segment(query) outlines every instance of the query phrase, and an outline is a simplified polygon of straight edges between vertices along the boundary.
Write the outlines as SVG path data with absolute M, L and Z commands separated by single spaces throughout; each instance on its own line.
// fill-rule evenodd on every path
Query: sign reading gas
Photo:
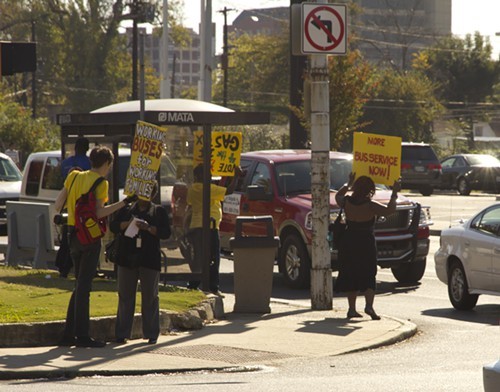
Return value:
M 388 185 L 392 185 L 400 177 L 401 145 L 401 138 L 392 136 L 363 133 L 354 133 L 354 138 L 353 157 L 354 155 L 353 170 L 357 177 L 365 175 L 371 177 L 375 183 Z

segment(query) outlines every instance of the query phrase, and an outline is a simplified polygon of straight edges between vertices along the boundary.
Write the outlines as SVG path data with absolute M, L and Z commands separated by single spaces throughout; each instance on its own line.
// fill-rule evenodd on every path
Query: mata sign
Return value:
M 160 163 L 166 139 L 166 129 L 143 121 L 137 121 L 135 133 L 131 149 L 131 158 L 124 189 L 124 195 L 131 195 L 136 194 L 141 200 L 151 200 L 152 193 Z
M 392 185 L 400 177 L 401 147 L 401 138 L 392 136 L 363 133 L 358 132 L 354 134 L 353 159 L 353 172 L 355 172 L 357 177 L 365 175 L 371 177 L 375 183 L 388 185 Z
M 233 176 L 235 167 L 239 166 L 242 147 L 242 136 L 241 132 L 229 132 L 213 131 L 211 134 L 211 174 L 215 176 Z M 193 165 L 194 167 L 203 163 L 203 131 L 194 131 Z

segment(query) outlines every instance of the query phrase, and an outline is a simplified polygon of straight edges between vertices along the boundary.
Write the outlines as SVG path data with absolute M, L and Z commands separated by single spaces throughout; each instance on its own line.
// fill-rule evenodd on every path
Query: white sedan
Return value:
M 448 296 L 454 308 L 461 310 L 469 310 L 475 307 L 479 294 L 500 295 L 500 203 L 496 203 L 484 209 L 462 225 L 443 230 L 440 239 L 440 247 L 434 255 L 436 274 L 441 281 L 448 285 Z

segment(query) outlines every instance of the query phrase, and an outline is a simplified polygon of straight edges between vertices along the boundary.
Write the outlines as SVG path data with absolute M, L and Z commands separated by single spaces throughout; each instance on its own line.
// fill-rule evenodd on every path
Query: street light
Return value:
M 155 5 L 148 2 L 147 1 L 133 0 L 133 2 L 128 4 L 131 13 L 125 17 L 133 20 L 132 34 L 132 100 L 138 100 L 138 85 L 137 81 L 138 77 L 138 23 L 150 23 L 154 21 L 155 14 L 156 10 Z

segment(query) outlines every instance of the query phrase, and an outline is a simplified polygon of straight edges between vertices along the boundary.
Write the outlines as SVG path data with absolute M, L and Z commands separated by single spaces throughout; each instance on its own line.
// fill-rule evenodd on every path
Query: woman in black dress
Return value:
M 356 310 L 356 298 L 359 292 L 364 293 L 365 299 L 365 312 L 374 320 L 379 320 L 380 318 L 373 309 L 373 305 L 376 285 L 377 261 L 377 251 L 374 233 L 374 225 L 378 216 L 385 216 L 393 213 L 396 209 L 397 192 L 402 188 L 399 180 L 394 183 L 393 190 L 389 203 L 385 205 L 371 199 L 375 193 L 375 185 L 372 179 L 366 176 L 361 176 L 354 181 L 356 173 L 351 173 L 349 177 L 349 183 L 340 188 L 336 195 L 336 203 L 344 208 L 347 225 L 347 229 L 341 240 L 339 248 L 339 273 L 334 286 L 335 292 L 347 292 L 349 308 L 347 318 L 362 317 Z M 353 190 L 351 195 L 346 195 L 349 190 Z

